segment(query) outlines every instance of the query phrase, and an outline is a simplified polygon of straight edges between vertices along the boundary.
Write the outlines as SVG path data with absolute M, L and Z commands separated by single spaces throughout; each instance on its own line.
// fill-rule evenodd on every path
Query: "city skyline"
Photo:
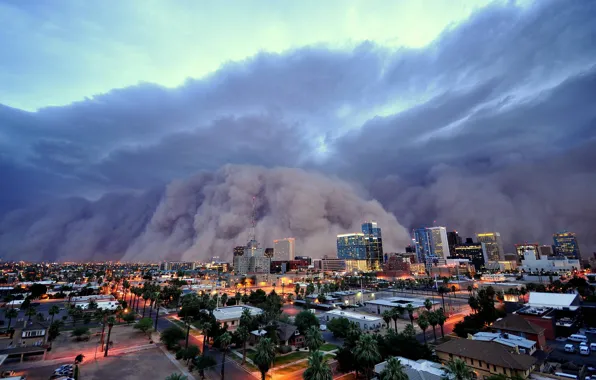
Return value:
M 215 4 L 157 2 L 140 7 L 115 1 L 81 3 L 61 0 L 54 4 L 1 1 L 3 53 L 0 80 L 0 255 L 7 259 L 59 261 L 80 260 L 188 260 L 230 255 L 234 247 L 244 245 L 249 234 L 252 197 L 257 196 L 257 239 L 264 242 L 291 235 L 299 241 L 302 252 L 334 253 L 337 233 L 360 230 L 359 220 L 375 220 L 384 228 L 383 247 L 396 252 L 411 243 L 410 230 L 438 223 L 466 236 L 498 230 L 506 248 L 523 241 L 551 244 L 555 232 L 567 230 L 577 233 L 578 250 L 585 256 L 596 251 L 594 177 L 592 163 L 596 159 L 593 97 L 596 84 L 595 8 L 593 1 L 467 0 L 446 3 L 438 1 L 346 1 L 283 3 L 267 6 L 255 1 L 238 7 Z

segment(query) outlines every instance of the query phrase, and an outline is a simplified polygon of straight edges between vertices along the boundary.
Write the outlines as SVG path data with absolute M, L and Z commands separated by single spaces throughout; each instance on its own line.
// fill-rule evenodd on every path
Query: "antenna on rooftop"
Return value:
M 257 197 L 253 196 L 252 201 L 252 206 L 251 225 L 249 237 L 249 241 L 255 241 L 256 239 L 256 198 Z

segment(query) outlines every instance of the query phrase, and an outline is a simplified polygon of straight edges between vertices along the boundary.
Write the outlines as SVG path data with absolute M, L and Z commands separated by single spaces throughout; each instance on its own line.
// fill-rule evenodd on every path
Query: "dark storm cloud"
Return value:
M 473 15 L 468 21 L 449 30 L 426 48 L 393 50 L 367 43 L 345 52 L 312 46 L 280 54 L 263 53 L 245 61 L 230 63 L 205 79 L 191 79 L 175 90 L 149 84 L 116 90 L 68 106 L 47 108 L 34 113 L 0 107 L 0 169 L 8 180 L 1 184 L 4 210 L 66 195 L 96 196 L 111 190 L 138 190 L 136 195 L 118 194 L 93 203 L 79 199 L 57 202 L 50 208 L 18 210 L 2 218 L 0 240 L 24 255 L 36 250 L 51 258 L 71 258 L 73 245 L 86 240 L 88 256 L 139 258 L 164 256 L 207 257 L 205 251 L 197 251 L 197 239 L 207 240 L 210 251 L 227 250 L 230 243 L 243 243 L 246 206 L 240 199 L 253 194 L 233 181 L 244 178 L 249 189 L 265 192 L 264 201 L 270 214 L 266 227 L 278 234 L 299 233 L 310 248 L 322 243 L 324 237 L 304 226 L 320 224 L 330 242 L 337 230 L 354 227 L 338 221 L 337 208 L 345 208 L 359 196 L 377 198 L 408 228 L 436 221 L 469 234 L 483 230 L 499 230 L 510 244 L 520 239 L 549 243 L 549 234 L 565 227 L 579 232 L 584 249 L 596 249 L 596 237 L 592 231 L 594 198 L 589 191 L 595 186 L 592 170 L 596 112 L 593 102 L 596 85 L 596 3 L 589 1 L 540 1 L 528 10 L 511 3 L 493 5 Z M 301 188 L 303 182 L 313 182 L 306 193 L 315 196 L 319 186 L 323 197 L 344 199 L 327 215 L 306 208 L 307 200 L 287 209 L 297 214 L 307 209 L 314 217 L 284 228 L 283 202 L 278 202 L 276 192 L 262 190 L 281 180 L 284 188 Z M 265 167 L 306 167 L 351 181 L 356 192 L 340 181 L 336 186 L 312 173 L 277 168 L 273 170 L 241 166 L 217 170 L 226 163 L 259 165 Z M 149 187 L 159 188 L 175 178 L 186 178 L 201 170 L 212 172 L 170 184 L 165 192 L 142 192 Z M 120 214 L 100 210 L 131 197 L 133 208 L 119 207 Z M 381 209 L 367 214 L 389 221 Z M 117 230 L 114 246 L 109 244 L 109 230 Z M 402 232 L 396 232 L 395 244 L 404 242 Z M 219 224 L 228 233 L 217 237 Z M 357 219 L 363 211 L 346 212 Z M 396 221 L 386 222 L 401 231 Z

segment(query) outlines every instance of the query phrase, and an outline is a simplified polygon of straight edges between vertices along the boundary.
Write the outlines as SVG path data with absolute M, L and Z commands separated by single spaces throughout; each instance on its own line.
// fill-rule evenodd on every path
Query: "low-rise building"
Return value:
M 405 309 L 409 303 L 412 305 L 417 315 L 417 311 L 424 308 L 425 299 L 418 298 L 402 297 L 388 297 L 364 302 L 366 310 L 370 313 L 380 315 L 386 310 L 392 310 L 401 305 Z M 404 312 L 403 318 L 410 318 L 407 316 L 407 312 Z M 432 304 L 439 304 L 439 302 L 431 300 Z
M 380 328 L 382 325 L 382 318 L 374 316 L 366 315 L 358 313 L 339 310 L 332 310 L 325 313 L 319 318 L 322 324 L 338 318 L 345 318 L 352 322 L 356 324 L 363 330 L 372 330 Z
M 219 308 L 214 310 L 213 314 L 216 320 L 220 324 L 227 323 L 229 331 L 233 331 L 237 328 L 239 324 L 240 318 L 244 310 L 248 310 L 252 316 L 260 315 L 263 311 L 260 309 L 255 307 L 244 305 L 239 306 L 232 306 Z
M 532 250 L 524 251 L 523 257 L 522 268 L 525 272 L 534 273 L 546 272 L 563 274 L 570 273 L 576 270 L 580 270 L 581 267 L 579 259 L 570 259 L 563 256 L 554 256 L 537 258 L 536 252 Z
M 552 293 L 530 292 L 528 303 L 522 308 L 514 312 L 529 321 L 544 328 L 544 332 L 546 339 L 553 339 L 558 336 L 568 336 L 576 332 L 580 326 L 580 299 L 578 294 L 572 293 Z
M 491 327 L 493 331 L 500 333 L 514 334 L 536 342 L 538 349 L 543 350 L 547 349 L 545 333 L 545 328 L 530 321 L 517 314 L 510 314 L 505 317 L 499 319 L 493 323 Z
M 438 363 L 422 359 L 416 361 L 401 357 L 394 357 L 399 360 L 403 367 L 405 373 L 409 379 L 420 380 L 440 380 L 444 378 L 446 374 L 442 365 Z M 387 364 L 387 361 L 385 361 L 374 366 L 374 372 L 378 377 L 385 368 Z
M 475 373 L 478 379 L 483 379 L 495 375 L 503 375 L 507 377 L 517 376 L 526 379 L 534 369 L 537 361 L 533 356 L 517 353 L 516 350 L 496 342 L 467 339 L 453 339 L 435 347 L 436 353 L 442 363 L 446 363 L 452 360 L 457 359 L 464 361 L 469 368 Z

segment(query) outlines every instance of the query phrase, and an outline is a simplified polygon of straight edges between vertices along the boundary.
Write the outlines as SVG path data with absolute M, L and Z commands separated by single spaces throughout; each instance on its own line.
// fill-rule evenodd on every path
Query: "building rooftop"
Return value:
M 473 340 L 486 341 L 491 341 L 495 342 L 511 347 L 520 347 L 529 350 L 536 347 L 536 342 L 529 340 L 517 335 L 485 332 L 479 332 L 473 335 Z
M 420 298 L 398 297 L 391 297 L 385 298 L 375 300 L 365 301 L 365 304 L 379 305 L 393 307 L 401 306 L 405 307 L 409 304 L 413 304 L 411 305 L 415 308 L 425 307 L 424 306 L 425 299 Z M 432 304 L 439 304 L 439 302 L 431 299 Z
M 218 308 L 213 311 L 213 315 L 215 316 L 216 320 L 220 321 L 235 320 L 240 318 L 244 309 L 249 310 L 252 316 L 258 315 L 262 313 L 261 309 L 255 307 L 244 305 L 240 306 L 234 306 Z
M 538 334 L 545 331 L 544 328 L 528 321 L 524 318 L 516 314 L 510 314 L 505 317 L 500 319 L 499 319 L 493 323 L 492 328 L 495 329 L 500 329 L 510 331 L 527 333 L 534 334 Z
M 340 310 L 332 310 L 326 313 L 327 314 L 331 314 L 336 315 L 347 318 L 353 319 L 357 319 L 363 321 L 379 321 L 382 319 L 379 317 L 368 315 L 360 314 L 360 313 L 344 311 Z
M 407 375 L 410 380 L 432 380 L 442 378 L 445 374 L 443 367 L 441 364 L 422 359 L 415 361 L 402 357 L 394 357 L 399 360 L 403 367 Z M 387 360 L 374 366 L 374 373 L 380 374 L 385 368 L 387 364 Z
M 511 369 L 524 370 L 529 370 L 537 361 L 533 356 L 515 353 L 504 345 L 494 342 L 489 342 L 477 340 L 465 339 L 454 339 L 435 347 L 435 351 L 483 361 L 489 364 Z
M 537 307 L 545 307 L 557 309 L 569 308 L 571 310 L 575 310 L 579 309 L 579 298 L 578 294 L 572 293 L 550 293 L 534 292 L 530 292 L 529 297 L 529 301 L 527 304 L 528 306 Z

